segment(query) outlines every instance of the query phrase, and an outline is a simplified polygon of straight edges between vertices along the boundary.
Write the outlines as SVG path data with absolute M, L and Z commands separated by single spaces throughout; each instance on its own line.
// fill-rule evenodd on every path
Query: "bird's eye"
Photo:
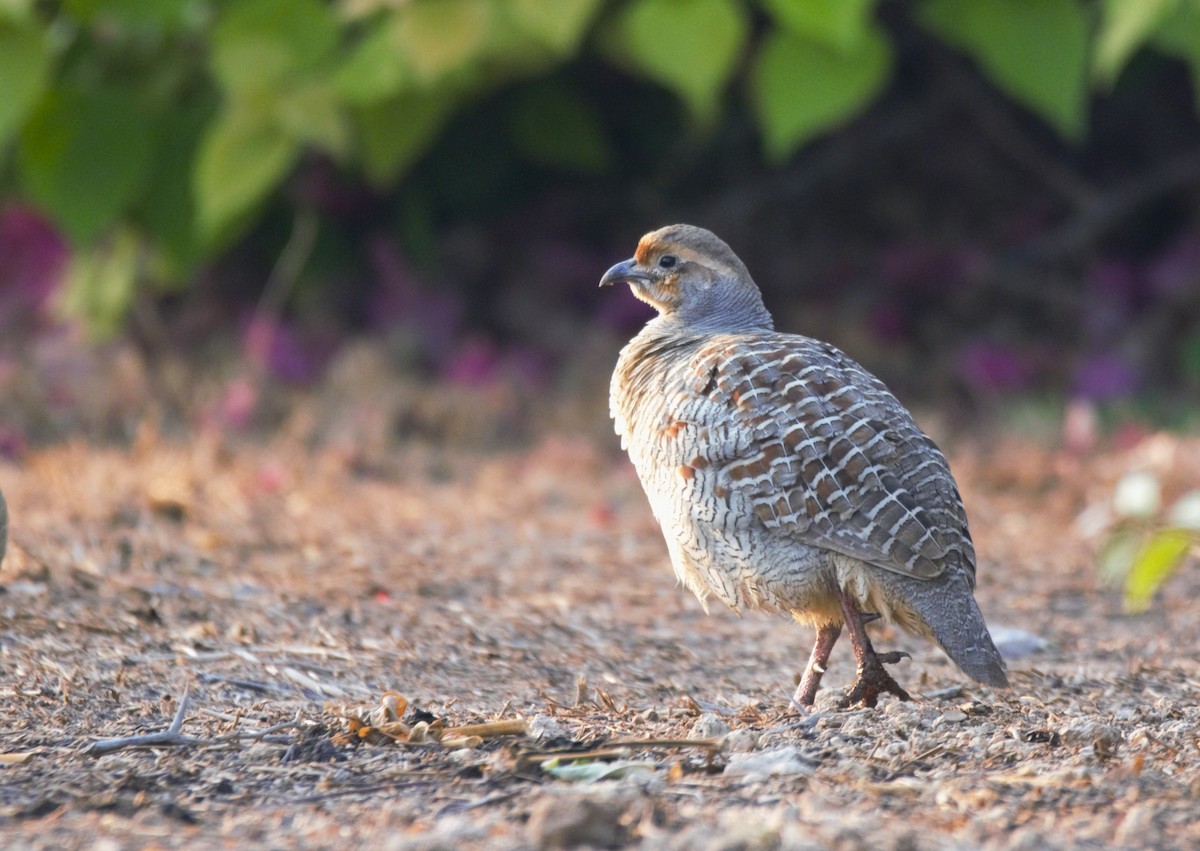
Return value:
M 673 255 L 668 254 L 661 257 L 658 264 L 661 268 L 667 269 L 675 266 L 677 262 L 677 258 Z

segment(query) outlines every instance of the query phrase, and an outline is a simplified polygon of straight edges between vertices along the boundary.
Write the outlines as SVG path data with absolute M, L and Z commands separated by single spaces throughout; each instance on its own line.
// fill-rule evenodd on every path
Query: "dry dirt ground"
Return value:
M 289 438 L 232 448 L 211 437 L 175 444 L 145 432 L 129 449 L 70 444 L 33 451 L 20 465 L 0 465 L 14 539 L 0 575 L 0 831 L 6 848 L 231 847 L 515 848 L 581 845 L 657 848 L 1187 848 L 1200 846 L 1199 572 L 1194 560 L 1168 582 L 1146 615 L 1123 614 L 1119 593 L 1097 581 L 1093 542 L 1084 539 L 1075 520 L 1087 506 L 1106 500 L 1124 470 L 1155 466 L 1175 489 L 1200 480 L 1200 440 L 1153 436 L 1128 449 L 1071 455 L 1014 438 L 959 438 L 947 447 L 967 501 L 981 558 L 979 600 L 992 625 L 1031 632 L 1047 646 L 1011 662 L 1013 688 L 1005 694 L 972 685 L 933 647 L 881 629 L 876 644 L 913 653 L 895 670 L 915 701 L 882 700 L 878 710 L 837 709 L 836 698 L 854 674 L 848 646 L 839 644 L 815 713 L 798 716 L 787 703 L 813 638 L 809 630 L 763 614 L 705 613 L 674 581 L 662 541 L 631 470 L 610 445 L 551 436 L 529 450 L 484 456 L 400 447 L 372 466 L 334 448 L 309 448 Z M 183 702 L 175 743 L 142 748 L 96 745 L 97 740 L 167 731 Z

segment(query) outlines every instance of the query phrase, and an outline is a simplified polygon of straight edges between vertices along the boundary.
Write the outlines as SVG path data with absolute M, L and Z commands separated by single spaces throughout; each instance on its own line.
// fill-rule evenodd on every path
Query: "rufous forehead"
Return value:
M 661 246 L 658 240 L 654 238 L 652 233 L 642 237 L 638 244 L 634 257 L 638 264 L 643 265 L 649 265 L 650 258 Z

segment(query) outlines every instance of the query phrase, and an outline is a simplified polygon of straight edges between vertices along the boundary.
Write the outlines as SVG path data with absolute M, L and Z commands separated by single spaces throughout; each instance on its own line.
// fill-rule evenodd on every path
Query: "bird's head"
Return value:
M 600 281 L 601 287 L 626 282 L 636 297 L 654 307 L 664 319 L 701 330 L 717 332 L 772 328 L 772 320 L 762 301 L 760 293 L 746 267 L 726 243 L 708 230 L 690 225 L 671 225 L 644 235 L 639 242 L 634 256 L 610 268 Z

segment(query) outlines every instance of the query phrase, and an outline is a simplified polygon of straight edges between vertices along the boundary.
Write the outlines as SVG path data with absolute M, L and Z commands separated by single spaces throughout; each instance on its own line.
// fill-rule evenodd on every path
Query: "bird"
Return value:
M 912 699 L 886 668 L 910 654 L 875 651 L 865 626 L 878 618 L 937 644 L 971 678 L 990 687 L 1008 688 L 1006 669 L 974 597 L 976 560 L 964 505 L 944 454 L 881 381 L 831 343 L 778 330 L 747 267 L 723 240 L 702 227 L 676 223 L 645 234 L 632 257 L 605 271 L 600 287 L 623 284 L 658 312 L 621 351 L 610 384 L 610 413 L 663 534 L 678 581 L 697 596 L 707 613 L 710 596 L 736 610 L 779 612 L 816 630 L 814 645 L 791 702 L 803 712 L 812 707 L 836 641 L 845 626 L 853 646 L 858 672 L 840 705 L 875 707 L 881 695 Z

